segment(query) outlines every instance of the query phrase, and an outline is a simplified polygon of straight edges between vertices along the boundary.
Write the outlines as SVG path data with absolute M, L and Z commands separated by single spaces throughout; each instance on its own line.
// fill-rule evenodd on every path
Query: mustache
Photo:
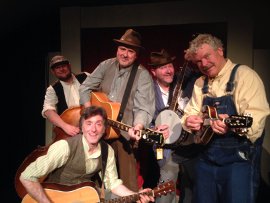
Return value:
M 205 66 L 201 68 L 203 69 L 201 70 L 206 71 L 212 67 L 212 65 L 210 66 Z
M 171 76 L 175 75 L 171 73 L 168 73 L 164 74 L 164 76 Z

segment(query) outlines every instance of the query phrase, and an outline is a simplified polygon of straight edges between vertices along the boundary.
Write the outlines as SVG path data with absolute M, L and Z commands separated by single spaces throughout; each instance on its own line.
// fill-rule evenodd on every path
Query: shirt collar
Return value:
M 169 92 L 170 91 L 166 91 L 162 88 L 161 87 L 157 81 L 157 83 L 158 85 L 162 94 L 168 96 Z
M 98 147 L 98 148 L 96 152 L 90 155 L 88 152 L 89 150 L 89 146 L 86 139 L 85 138 L 83 134 L 82 138 L 83 146 L 86 159 L 93 158 L 98 158 L 101 154 L 101 147 L 99 142 Z
M 72 72 L 72 81 L 73 82 L 69 83 L 59 80 L 62 85 L 71 85 L 75 83 L 76 78 L 74 74 Z
M 218 74 L 217 77 L 218 78 L 224 76 L 227 72 L 228 74 L 228 72 L 230 69 L 232 65 L 232 61 L 231 63 L 230 59 L 227 59 L 227 60 L 224 66 Z

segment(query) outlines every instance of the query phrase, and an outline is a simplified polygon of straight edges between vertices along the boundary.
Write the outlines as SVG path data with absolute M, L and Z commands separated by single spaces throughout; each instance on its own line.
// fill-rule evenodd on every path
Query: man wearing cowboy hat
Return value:
M 150 57 L 150 70 L 154 78 L 155 96 L 156 109 L 152 124 L 154 126 L 156 125 L 155 120 L 160 112 L 168 107 L 173 97 L 176 94 L 175 89 L 176 83 L 177 83 L 182 81 L 178 81 L 178 73 L 175 72 L 174 62 L 176 57 L 169 54 L 167 50 L 161 48 L 161 51 L 155 52 L 151 52 Z M 181 193 L 179 202 L 184 203 L 191 203 L 191 191 L 192 189 L 190 185 L 193 178 L 192 173 L 193 165 L 195 162 L 195 154 L 191 156 L 187 157 L 186 154 L 182 153 L 182 149 L 177 150 L 178 155 L 174 153 L 177 151 L 170 149 L 163 149 L 163 153 L 162 157 L 158 157 L 158 153 L 155 153 L 160 171 L 159 183 L 170 180 L 177 182 L 179 171 L 179 164 L 181 164 L 180 177 L 181 175 L 180 184 L 180 193 Z M 180 117 L 186 104 L 191 96 L 192 91 L 195 80 L 199 75 L 193 71 L 190 67 L 186 67 L 184 76 L 181 87 L 182 94 L 178 94 L 177 103 L 177 109 L 175 109 L 175 113 Z M 156 199 L 155 203 L 177 203 L 176 193 L 171 193 Z M 190 145 L 189 149 L 189 153 L 192 154 L 195 147 Z M 153 163 L 154 159 L 148 162 Z M 169 126 L 172 130 L 173 126 Z
M 91 106 L 90 99 L 92 91 L 100 91 L 106 94 L 110 101 L 121 103 L 123 98 L 129 77 L 133 68 L 135 68 L 135 78 L 128 96 L 126 107 L 121 122 L 128 125 L 132 126 L 127 133 L 121 131 L 121 136 L 116 139 L 108 141 L 114 149 L 117 157 L 119 173 L 120 177 L 126 186 L 134 191 L 138 191 L 136 163 L 136 160 L 132 143 L 136 140 L 140 139 L 138 130 L 142 130 L 143 128 L 147 128 L 153 117 L 155 109 L 155 96 L 152 78 L 148 70 L 138 63 L 138 57 L 140 52 L 143 48 L 141 45 L 141 35 L 132 29 L 128 29 L 120 39 L 113 39 L 117 46 L 116 57 L 108 59 L 100 63 L 93 72 L 80 87 L 80 104 L 86 107 Z

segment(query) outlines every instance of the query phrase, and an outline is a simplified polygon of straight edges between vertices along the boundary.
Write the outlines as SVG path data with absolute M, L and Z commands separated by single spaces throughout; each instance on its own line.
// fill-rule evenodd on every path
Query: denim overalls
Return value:
M 230 130 L 224 135 L 216 135 L 215 133 L 204 151 L 200 154 L 200 158 L 195 168 L 196 172 L 193 203 L 215 203 L 219 202 L 226 203 L 254 203 L 260 178 L 260 159 L 263 135 L 254 145 L 244 136 L 240 136 Z M 208 105 L 216 108 L 218 114 L 238 115 L 236 109 L 231 92 L 233 90 L 235 74 L 239 65 L 236 65 L 231 74 L 226 90 L 228 94 L 224 96 L 213 98 L 206 95 L 203 101 L 203 105 Z M 208 94 L 208 79 L 206 79 L 202 90 L 204 94 Z

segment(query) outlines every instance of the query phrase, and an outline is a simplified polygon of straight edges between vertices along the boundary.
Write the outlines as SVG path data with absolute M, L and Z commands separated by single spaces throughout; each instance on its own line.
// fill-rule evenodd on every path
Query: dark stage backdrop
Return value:
M 81 53 L 82 71 L 92 72 L 101 61 L 116 56 L 116 49 L 117 47 L 113 39 L 120 39 L 126 30 L 127 29 L 131 28 L 139 32 L 142 37 L 142 46 L 146 49 L 141 53 L 140 61 L 144 66 L 148 68 L 147 64 L 149 63 L 149 55 L 151 51 L 160 51 L 161 48 L 165 48 L 173 55 L 177 57 L 175 61 L 175 67 L 179 67 L 183 65 L 184 50 L 188 48 L 189 42 L 197 33 L 210 33 L 218 37 L 223 41 L 226 55 L 227 35 L 227 23 L 218 22 L 216 23 L 188 24 L 180 25 L 145 26 L 135 27 L 98 28 L 85 28 L 81 30 Z

